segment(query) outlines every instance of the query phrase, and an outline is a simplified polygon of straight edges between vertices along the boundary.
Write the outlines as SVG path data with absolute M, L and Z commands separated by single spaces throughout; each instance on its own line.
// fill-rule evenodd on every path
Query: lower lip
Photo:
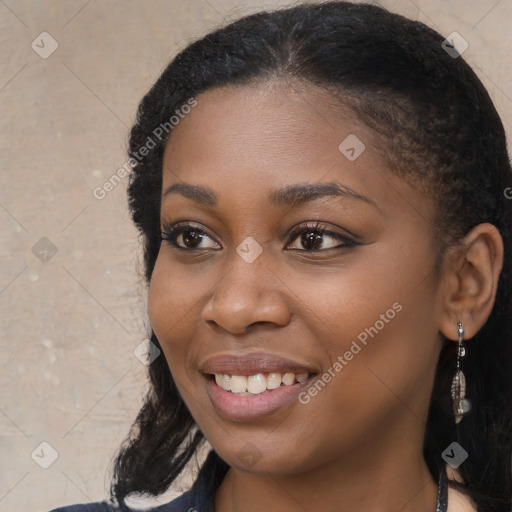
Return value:
M 208 376 L 206 378 L 206 389 L 211 401 L 215 408 L 220 414 L 228 419 L 241 421 L 260 418 L 268 416 L 284 408 L 293 402 L 298 400 L 298 396 L 303 387 L 308 386 L 314 375 L 300 383 L 296 383 L 292 385 L 282 385 L 278 388 L 253 396 L 243 396 L 237 395 L 225 390 L 216 384 L 215 380 Z

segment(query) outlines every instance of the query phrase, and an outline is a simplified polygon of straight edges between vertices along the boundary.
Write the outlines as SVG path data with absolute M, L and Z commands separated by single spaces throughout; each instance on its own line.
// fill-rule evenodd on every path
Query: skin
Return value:
M 423 437 L 438 356 L 446 338 L 457 340 L 457 321 L 464 321 L 467 341 L 481 328 L 492 308 L 503 255 L 501 237 L 493 225 L 480 225 L 467 235 L 460 248 L 448 250 L 437 268 L 433 226 L 435 207 L 429 196 L 393 174 L 382 161 L 371 133 L 322 91 L 311 85 L 291 84 L 276 80 L 252 86 L 222 88 L 201 93 L 193 111 L 174 128 L 165 151 L 162 190 L 181 182 L 210 187 L 219 198 L 216 207 L 206 207 L 176 192 L 162 197 L 161 222 L 189 221 L 207 233 L 198 251 L 180 251 L 163 241 L 151 281 L 148 303 L 150 319 L 179 390 L 199 427 L 218 454 L 231 466 L 216 495 L 216 512 L 269 510 L 290 511 L 434 511 L 437 497 L 437 483 L 432 479 L 422 455 Z M 252 421 L 230 421 L 219 414 L 210 402 L 198 364 L 214 354 L 259 348 L 309 365 L 323 374 L 347 351 L 360 332 L 373 325 L 397 302 L 403 307 L 307 405 L 296 402 L 270 416 Z M 267 195 L 286 185 L 336 181 L 367 197 L 370 202 L 330 195 L 298 206 L 268 206 Z M 340 235 L 347 230 L 358 236 L 358 246 L 336 248 L 341 242 L 324 233 L 320 251 L 315 252 L 287 233 L 302 223 L 315 224 L 316 220 Z M 355 161 L 349 161 L 337 147 L 350 134 L 356 134 L 367 148 Z M 254 262 L 248 264 L 235 250 L 250 235 L 264 250 Z M 251 462 L 241 456 L 249 445 L 257 460 Z

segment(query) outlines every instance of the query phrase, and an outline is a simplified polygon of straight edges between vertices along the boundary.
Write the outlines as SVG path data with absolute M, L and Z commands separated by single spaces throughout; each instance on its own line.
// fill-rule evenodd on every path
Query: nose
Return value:
M 244 334 L 255 324 L 270 324 L 281 327 L 287 325 L 290 320 L 290 305 L 285 293 L 286 287 L 273 270 L 266 265 L 262 255 L 251 263 L 247 262 L 236 253 L 229 260 L 227 271 L 214 288 L 211 296 L 206 302 L 202 312 L 202 319 L 207 323 L 221 328 L 233 334 Z

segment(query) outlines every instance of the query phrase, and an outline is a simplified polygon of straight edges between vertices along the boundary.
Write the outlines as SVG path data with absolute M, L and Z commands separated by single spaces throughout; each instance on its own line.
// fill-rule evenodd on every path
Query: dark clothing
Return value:
M 208 455 L 191 489 L 169 503 L 148 510 L 148 512 L 215 512 L 214 502 L 217 489 L 227 473 L 229 466 L 212 450 Z M 128 507 L 120 508 L 105 501 L 87 504 L 77 505 L 56 509 L 49 512 L 133 512 Z M 442 466 L 440 476 L 436 512 L 447 512 L 447 482 L 446 467 Z
M 191 489 L 169 503 L 152 508 L 147 512 L 215 512 L 214 504 L 216 491 L 228 471 L 229 467 L 212 449 L 208 455 Z M 132 512 L 130 508 L 116 506 L 110 502 L 104 501 L 94 503 L 73 505 L 54 509 L 49 512 Z

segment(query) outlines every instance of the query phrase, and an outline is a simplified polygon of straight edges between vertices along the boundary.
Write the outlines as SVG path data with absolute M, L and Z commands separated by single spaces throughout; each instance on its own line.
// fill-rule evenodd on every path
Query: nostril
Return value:
M 257 321 L 252 323 L 246 328 L 248 329 L 253 326 L 260 325 L 265 325 L 271 322 L 263 321 Z

